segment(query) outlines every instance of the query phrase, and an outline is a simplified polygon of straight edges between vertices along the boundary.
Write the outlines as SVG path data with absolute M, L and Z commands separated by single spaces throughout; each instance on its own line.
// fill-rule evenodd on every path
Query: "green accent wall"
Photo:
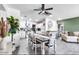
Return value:
M 74 31 L 72 32 L 77 31 L 79 31 L 79 17 L 74 17 L 76 18 L 65 19 L 64 22 L 64 30 L 67 31 L 72 31 L 70 32 Z

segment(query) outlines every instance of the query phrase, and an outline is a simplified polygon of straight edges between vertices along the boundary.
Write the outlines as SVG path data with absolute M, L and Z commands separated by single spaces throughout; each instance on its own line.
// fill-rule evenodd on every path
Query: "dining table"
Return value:
M 50 37 L 46 36 L 36 33 L 34 33 L 35 38 L 38 38 L 41 42 L 41 54 L 44 55 L 45 55 L 45 43 L 49 41 L 50 39 Z

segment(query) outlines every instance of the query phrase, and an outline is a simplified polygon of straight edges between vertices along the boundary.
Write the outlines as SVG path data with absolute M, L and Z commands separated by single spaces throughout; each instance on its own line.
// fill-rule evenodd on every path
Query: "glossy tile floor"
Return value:
M 56 41 L 56 45 L 55 49 L 56 53 L 55 54 L 58 55 L 77 55 L 78 54 L 79 56 L 79 44 L 75 43 L 67 43 L 61 40 L 62 39 L 57 39 Z M 32 46 L 26 43 L 28 43 L 28 39 L 21 39 L 20 44 L 20 48 L 18 50 L 17 54 L 30 55 L 35 55 L 34 50 L 30 47 Z M 46 51 L 46 55 L 51 54 L 49 55 L 53 55 L 53 53 L 54 55 L 53 48 L 48 49 L 47 47 Z M 37 55 L 41 55 L 41 51 L 39 47 L 37 50 L 37 52 L 38 50 Z M 50 51 L 48 54 L 49 49 Z
M 20 40 L 20 46 L 18 50 L 16 50 L 15 54 L 17 54 L 17 55 L 35 55 L 35 50 L 34 49 L 32 49 L 32 45 L 30 45 L 30 43 L 26 42 L 29 41 L 27 39 L 22 39 Z M 36 53 L 37 55 L 41 55 L 41 48 L 37 48 L 37 53 Z M 48 54 L 48 49 L 46 50 L 46 54 Z M 28 43 L 28 44 L 27 43 Z M 18 51 L 18 52 L 17 51 Z M 17 53 L 16 53 L 17 52 Z
M 12 54 L 15 55 L 35 55 L 35 51 L 36 50 L 32 49 L 32 45 L 28 42 L 30 40 L 26 39 L 21 39 L 20 42 L 20 48 L 19 46 L 18 50 L 17 50 Z M 36 55 L 41 55 L 41 48 L 39 48 L 41 47 L 37 48 L 37 52 Z M 47 52 L 49 52 L 48 47 L 46 47 L 46 51 L 45 54 L 47 55 L 50 53 Z M 54 54 L 54 52 L 51 52 L 50 54 Z M 52 50 L 52 49 L 51 48 L 51 50 Z
M 56 41 L 56 46 L 57 44 L 56 49 L 56 54 L 57 54 L 70 55 L 79 55 L 79 42 L 78 44 L 76 43 L 67 43 L 59 39 L 59 40 Z
M 20 41 L 20 45 L 19 50 L 17 54 L 22 54 L 20 55 L 24 54 L 22 55 L 28 55 L 29 53 L 28 43 L 28 39 L 21 39 Z

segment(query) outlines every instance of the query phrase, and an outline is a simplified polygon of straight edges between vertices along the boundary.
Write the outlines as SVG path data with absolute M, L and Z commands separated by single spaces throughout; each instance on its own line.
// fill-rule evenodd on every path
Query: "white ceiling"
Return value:
M 55 19 L 62 18 L 60 19 L 74 17 L 79 16 L 79 4 L 46 4 L 46 6 L 45 4 L 46 8 L 53 7 L 53 10 L 48 12 L 51 12 L 53 16 L 52 19 Z M 26 16 L 34 19 L 38 19 L 43 18 L 48 16 L 46 16 L 37 14 L 39 13 L 39 11 L 35 11 L 32 9 L 37 9 L 41 7 L 41 5 L 39 4 L 8 4 L 9 6 L 19 10 L 21 11 L 21 15 L 24 16 Z

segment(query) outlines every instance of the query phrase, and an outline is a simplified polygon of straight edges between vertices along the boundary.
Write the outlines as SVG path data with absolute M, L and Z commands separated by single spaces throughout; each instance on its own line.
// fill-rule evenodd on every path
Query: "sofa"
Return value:
M 79 32 L 62 32 L 61 34 L 60 32 L 61 38 L 62 40 L 68 42 L 74 42 L 79 43 Z

